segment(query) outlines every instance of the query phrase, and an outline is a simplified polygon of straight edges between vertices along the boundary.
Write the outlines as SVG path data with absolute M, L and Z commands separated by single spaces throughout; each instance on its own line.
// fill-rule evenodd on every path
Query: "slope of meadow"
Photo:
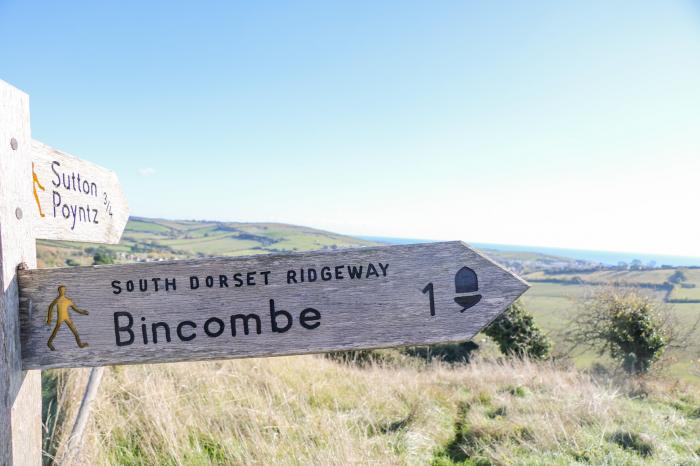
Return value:
M 479 362 L 451 367 L 440 363 L 397 362 L 361 366 L 336 362 L 319 355 L 280 358 L 108 368 L 103 380 L 79 464 L 199 465 L 218 464 L 344 465 L 359 464 L 391 465 L 552 464 L 698 464 L 700 460 L 700 400 L 697 393 L 661 383 L 633 383 L 614 386 L 598 382 L 574 370 L 526 362 Z M 58 371 L 63 396 L 60 414 L 71 418 L 85 382 L 87 370 Z M 62 434 L 57 432 L 53 446 L 61 443 Z

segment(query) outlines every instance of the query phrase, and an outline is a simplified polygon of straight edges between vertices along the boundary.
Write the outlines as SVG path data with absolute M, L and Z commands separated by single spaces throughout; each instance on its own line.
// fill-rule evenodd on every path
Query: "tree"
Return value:
M 668 281 L 675 284 L 679 284 L 688 280 L 686 276 L 682 270 L 677 270 L 669 277 Z
M 584 300 L 583 308 L 568 326 L 569 330 L 565 338 L 576 346 L 581 346 L 596 349 L 601 355 L 606 353 L 619 362 L 628 373 L 647 373 L 654 363 L 659 360 L 669 345 L 677 336 L 668 312 L 662 313 L 659 305 L 648 296 L 633 288 L 608 288 L 595 292 Z
M 98 265 L 113 264 L 114 262 L 114 254 L 110 251 L 106 249 L 100 248 L 95 253 L 93 256 L 93 261 L 94 265 Z
M 522 302 L 518 300 L 510 306 L 484 330 L 485 334 L 493 339 L 498 345 L 502 354 L 541 359 L 547 358 L 551 349 L 551 344 L 549 340 L 535 324 L 533 317 L 526 309 Z

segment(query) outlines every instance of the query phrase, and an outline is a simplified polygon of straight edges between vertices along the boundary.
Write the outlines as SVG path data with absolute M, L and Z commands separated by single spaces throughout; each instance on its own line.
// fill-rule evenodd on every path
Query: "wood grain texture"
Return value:
M 364 248 L 338 251 L 119 265 L 23 271 L 19 274 L 23 364 L 25 368 L 73 367 L 296 354 L 365 348 L 385 347 L 467 340 L 483 328 L 529 287 L 525 282 L 460 242 Z M 81 349 L 66 326 L 58 331 L 53 352 L 46 345 L 53 326 L 46 325 L 47 309 L 56 296 L 59 285 L 66 286 L 66 295 L 79 309 L 89 311 L 89 315 L 70 314 L 86 347 Z M 456 302 L 455 274 L 465 266 L 476 272 L 481 300 L 465 312 Z M 133 316 L 134 343 L 118 346 L 129 339 L 129 332 L 117 328 L 127 326 L 128 320 L 123 314 L 115 321 L 115 312 Z M 272 299 L 275 312 L 283 310 L 293 318 L 292 326 L 285 332 L 273 331 L 275 321 L 279 330 L 287 325 L 287 316 L 271 317 Z M 249 317 L 249 334 L 245 334 L 242 316 L 233 318 L 237 333 L 233 336 L 232 315 L 258 316 L 259 332 L 256 317 Z M 158 342 L 154 344 L 152 324 L 161 322 L 168 326 L 171 339 L 168 343 L 164 324 L 156 327 Z M 362 266 L 362 278 L 350 278 L 350 268 Z M 434 316 L 426 288 L 431 282 L 434 294 Z M 175 289 L 164 290 L 165 278 L 175 281 Z M 192 290 L 190 279 L 193 275 L 199 279 L 199 287 Z M 297 283 L 288 283 L 289 270 L 294 270 Z M 181 336 L 194 339 L 186 341 L 178 337 L 177 328 L 184 321 Z M 142 323 L 147 331 L 148 343 L 143 342 Z M 154 287 L 154 277 L 161 283 L 157 292 Z M 134 291 L 126 291 L 131 279 Z M 306 279 L 301 282 L 302 268 Z
M 35 238 L 117 244 L 128 220 L 128 204 L 115 173 L 90 162 L 85 161 L 36 141 L 32 141 L 31 146 L 32 151 L 33 175 L 30 172 L 28 181 L 32 183 L 32 205 L 27 213 L 34 225 Z
M 0 465 L 41 465 L 41 380 L 39 371 L 22 372 L 21 363 L 18 300 L 18 287 L 15 273 L 18 265 L 23 262 L 31 267 L 35 266 L 35 243 L 31 230 L 31 222 L 28 216 L 31 198 L 31 177 L 29 107 L 29 96 L 0 80 Z

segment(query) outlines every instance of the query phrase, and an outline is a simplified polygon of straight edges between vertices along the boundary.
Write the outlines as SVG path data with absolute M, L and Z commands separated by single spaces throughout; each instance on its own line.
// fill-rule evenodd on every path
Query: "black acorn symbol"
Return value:
M 459 312 L 463 312 L 478 303 L 481 299 L 481 294 L 473 294 L 478 291 L 478 281 L 477 274 L 471 269 L 467 267 L 463 267 L 455 274 L 455 283 L 456 293 L 470 293 L 467 295 L 454 297 L 454 301 L 459 305 L 463 307 Z

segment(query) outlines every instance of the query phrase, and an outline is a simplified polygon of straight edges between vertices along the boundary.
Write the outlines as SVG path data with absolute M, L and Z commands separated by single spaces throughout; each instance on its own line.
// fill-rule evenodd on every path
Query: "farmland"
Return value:
M 283 224 L 192 221 L 174 221 L 155 219 L 131 218 L 118 245 L 96 247 L 91 244 L 40 240 L 38 244 L 38 261 L 40 267 L 59 267 L 69 265 L 92 265 L 95 250 L 106 251 L 113 256 L 115 263 L 166 260 L 211 256 L 236 256 L 321 249 L 330 249 L 367 246 L 375 243 L 314 229 Z
M 535 317 L 539 325 L 548 332 L 555 343 L 555 349 L 562 353 L 568 348 L 562 341 L 562 333 L 581 305 L 581 299 L 597 287 L 610 285 L 637 287 L 654 296 L 676 323 L 677 327 L 682 331 L 691 329 L 700 319 L 700 268 L 679 267 L 641 270 L 599 270 L 587 272 L 562 273 L 539 271 L 525 275 L 525 279 L 531 283 L 532 287 L 524 297 L 524 301 Z M 689 339 L 689 344 L 682 348 L 671 350 L 665 371 L 673 378 L 700 383 L 700 330 L 696 330 Z M 608 363 L 606 358 L 590 352 L 574 353 L 574 360 L 579 368 L 589 368 L 595 364 Z
M 523 299 L 527 307 L 534 315 L 536 323 L 546 331 L 555 344 L 555 352 L 564 353 L 569 348 L 562 340 L 562 334 L 570 323 L 571 319 L 580 308 L 582 299 L 586 294 L 594 291 L 595 287 L 583 285 L 565 285 L 554 283 L 540 283 L 534 282 L 531 289 L 526 293 Z M 690 340 L 692 344 L 682 349 L 673 351 L 667 366 L 664 370 L 671 378 L 678 379 L 700 384 L 700 332 L 696 332 Z M 671 314 L 681 329 L 689 329 L 700 317 L 700 303 L 670 303 L 665 305 L 665 309 Z M 595 364 L 609 364 L 610 362 L 605 356 L 601 357 L 596 353 L 585 352 L 573 354 L 573 359 L 578 368 L 590 368 Z M 649 291 L 657 297 L 660 303 L 663 299 L 665 293 Z
M 563 271 L 542 270 L 525 274 L 524 278 L 533 283 L 550 283 L 570 285 L 596 286 L 600 285 L 631 286 L 663 292 L 663 300 L 672 303 L 700 303 L 700 268 L 690 267 L 666 267 L 637 270 L 631 270 L 611 268 L 588 271 Z

